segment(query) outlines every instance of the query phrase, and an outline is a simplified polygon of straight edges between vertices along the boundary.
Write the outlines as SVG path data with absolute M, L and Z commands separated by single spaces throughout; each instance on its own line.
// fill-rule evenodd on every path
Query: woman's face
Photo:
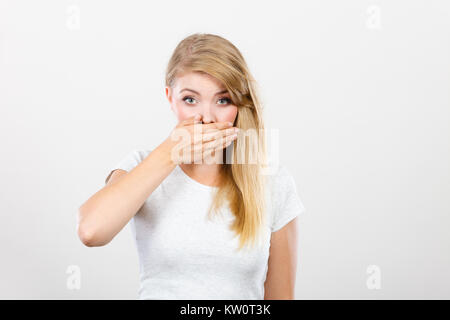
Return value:
M 210 75 L 197 72 L 190 72 L 177 77 L 173 88 L 166 86 L 166 94 L 172 109 L 180 122 L 198 113 L 202 115 L 203 123 L 209 123 L 230 121 L 234 123 L 237 115 L 238 107 L 232 104 L 231 97 L 223 85 L 216 79 Z

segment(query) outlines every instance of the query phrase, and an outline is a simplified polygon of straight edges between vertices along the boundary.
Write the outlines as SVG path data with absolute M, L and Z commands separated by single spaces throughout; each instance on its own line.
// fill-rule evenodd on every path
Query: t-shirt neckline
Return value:
M 186 173 L 184 171 L 180 166 L 181 165 L 177 165 L 176 168 L 178 171 L 181 177 L 188 183 L 198 188 L 203 190 L 212 191 L 216 189 L 218 189 L 218 187 L 210 186 L 203 184 L 197 181 L 192 178 Z

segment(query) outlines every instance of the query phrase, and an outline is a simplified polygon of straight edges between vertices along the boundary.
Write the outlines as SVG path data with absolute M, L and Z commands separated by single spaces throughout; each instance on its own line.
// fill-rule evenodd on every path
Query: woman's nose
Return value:
M 211 118 L 203 117 L 203 123 L 205 124 L 209 123 L 213 123 L 214 122 Z
M 202 110 L 203 122 L 204 123 L 210 123 L 214 122 L 214 118 L 209 109 L 210 108 L 205 108 Z

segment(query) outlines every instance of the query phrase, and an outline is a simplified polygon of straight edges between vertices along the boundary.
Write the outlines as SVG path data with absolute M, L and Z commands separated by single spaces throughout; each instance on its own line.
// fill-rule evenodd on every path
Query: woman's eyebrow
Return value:
M 184 91 L 190 91 L 196 94 L 201 95 L 201 94 L 194 90 L 187 88 L 183 88 L 185 89 L 180 90 L 179 94 L 180 93 Z M 229 91 L 225 89 L 226 90 L 223 90 L 219 92 L 218 92 L 214 95 L 224 94 L 222 93 L 226 93 Z

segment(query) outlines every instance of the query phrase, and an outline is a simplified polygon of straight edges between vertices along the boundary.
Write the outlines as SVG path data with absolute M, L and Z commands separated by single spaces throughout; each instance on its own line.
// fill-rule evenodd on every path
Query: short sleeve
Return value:
M 128 172 L 130 171 L 139 164 L 142 160 L 146 158 L 147 156 L 151 151 L 152 150 L 134 150 L 130 152 L 123 158 L 109 169 L 109 171 L 108 175 L 105 180 L 105 184 L 107 183 L 113 171 L 117 169 L 120 169 L 124 170 Z
M 273 216 L 271 228 L 272 232 L 278 231 L 296 217 L 305 212 L 305 208 L 297 192 L 296 184 L 294 178 L 285 166 L 280 166 L 275 178 L 273 188 Z

